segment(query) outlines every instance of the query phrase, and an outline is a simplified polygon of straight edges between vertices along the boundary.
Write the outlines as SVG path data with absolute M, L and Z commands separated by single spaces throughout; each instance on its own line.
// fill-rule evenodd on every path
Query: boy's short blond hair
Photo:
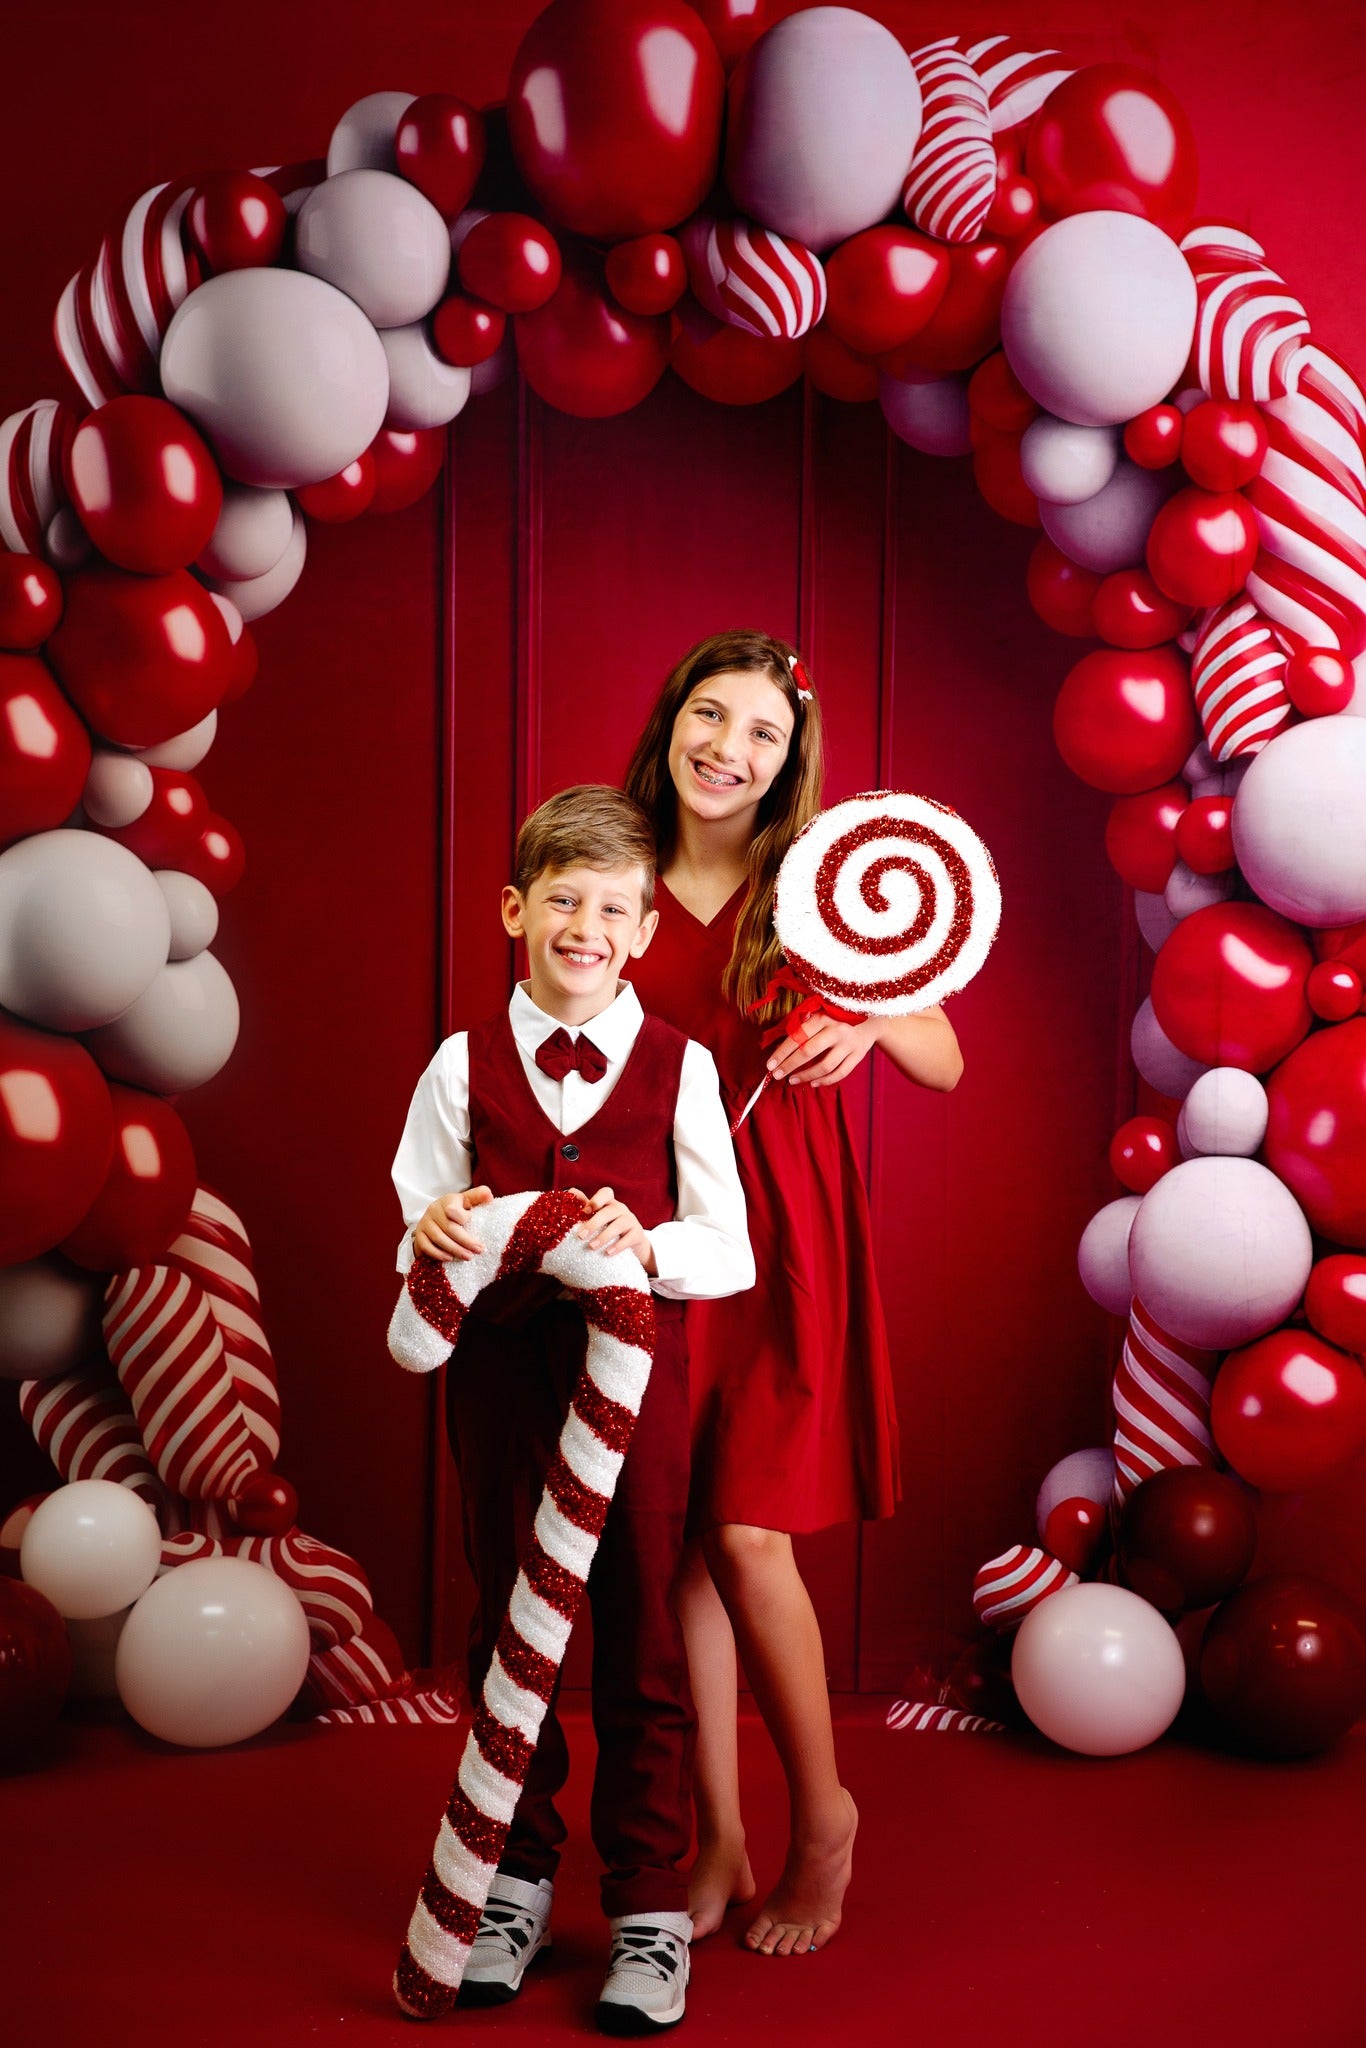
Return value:
M 644 914 L 653 908 L 656 856 L 655 834 L 643 809 L 621 790 L 598 782 L 567 788 L 540 805 L 523 823 L 516 842 L 514 886 L 523 897 L 540 874 L 582 866 L 603 872 L 634 866 L 642 872 L 641 907 Z

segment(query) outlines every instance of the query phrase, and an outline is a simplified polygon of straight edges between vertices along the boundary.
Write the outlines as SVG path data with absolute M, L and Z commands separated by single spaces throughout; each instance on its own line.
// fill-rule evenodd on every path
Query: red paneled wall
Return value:
M 501 1000 L 512 964 L 495 909 L 518 810 L 567 779 L 617 776 L 659 676 L 693 638 L 736 621 L 770 624 L 804 644 L 828 713 L 832 796 L 890 779 L 959 806 L 993 846 L 1005 888 L 1005 924 L 989 970 L 954 1006 L 968 1073 L 948 1100 L 864 1074 L 851 1097 L 867 1153 L 905 1439 L 905 1503 L 893 1524 L 827 1533 L 804 1546 L 837 1686 L 893 1687 L 964 1634 L 971 1568 L 1027 1529 L 1032 1489 L 1049 1462 L 1103 1430 L 1109 1327 L 1074 1278 L 1079 1227 L 1111 1191 L 1104 1146 L 1130 1084 L 1121 1050 L 1141 967 L 1120 889 L 1099 851 L 1104 802 L 1071 780 L 1053 753 L 1047 713 L 1070 653 L 1032 618 L 1021 587 L 1030 538 L 984 510 L 963 472 L 889 445 L 878 412 L 789 395 L 749 412 L 711 407 L 669 378 L 634 416 L 602 423 L 571 422 L 505 388 L 459 420 L 446 498 L 346 530 L 315 529 L 302 590 L 259 628 L 263 672 L 204 766 L 211 799 L 244 830 L 250 863 L 217 947 L 243 998 L 243 1040 L 227 1071 L 184 1105 L 205 1176 L 240 1207 L 253 1237 L 286 1400 L 283 1467 L 300 1487 L 306 1527 L 357 1552 L 411 1654 L 456 1645 L 463 1601 L 432 1388 L 399 1375 L 383 1352 L 398 1221 L 386 1171 L 409 1091 L 439 1032 Z M 119 203 L 162 176 L 316 154 L 349 100 L 386 85 L 496 97 L 532 3 L 376 7 L 359 0 L 209 0 L 197 10 L 152 0 L 136 10 L 14 7 L 6 18 L 0 262 L 8 317 L 0 363 L 0 412 L 68 389 L 47 335 L 51 307 Z M 1356 228 L 1359 92 L 1366 38 L 1355 0 L 1284 7 L 1151 0 L 1125 17 L 1098 0 L 919 5 L 873 6 L 911 46 L 947 31 L 1032 33 L 1083 61 L 1118 57 L 1157 68 L 1192 112 L 1204 164 L 1202 204 L 1252 228 L 1306 299 L 1321 340 L 1366 368 L 1366 249 Z M 1366 1585 L 1360 1470 L 1308 1501 L 1275 1504 L 1264 1551 Z M 43 1482 L 7 1401 L 0 1410 L 6 1499 Z

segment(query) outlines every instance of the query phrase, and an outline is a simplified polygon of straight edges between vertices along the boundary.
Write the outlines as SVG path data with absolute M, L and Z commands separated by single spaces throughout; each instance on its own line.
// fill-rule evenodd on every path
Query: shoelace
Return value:
M 503 1948 L 510 1959 L 517 1962 L 538 1932 L 538 1923 L 533 1915 L 521 1908 L 497 1901 L 489 1901 L 483 1910 L 476 1939 L 480 1943 L 491 1943 Z
M 646 1964 L 661 1981 L 668 1982 L 676 1975 L 681 1963 L 681 1945 L 663 1930 L 644 1926 L 620 1930 L 615 1937 L 610 1960 L 610 1968 L 615 1969 L 621 1964 Z

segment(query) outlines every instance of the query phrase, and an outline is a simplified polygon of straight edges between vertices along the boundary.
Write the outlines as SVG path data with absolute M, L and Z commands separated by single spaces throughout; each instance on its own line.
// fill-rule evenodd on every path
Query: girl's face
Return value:
M 732 819 L 755 811 L 785 764 L 793 732 L 793 713 L 784 691 L 766 675 L 747 671 L 725 671 L 698 683 L 677 713 L 670 741 L 668 764 L 681 807 L 708 823 Z

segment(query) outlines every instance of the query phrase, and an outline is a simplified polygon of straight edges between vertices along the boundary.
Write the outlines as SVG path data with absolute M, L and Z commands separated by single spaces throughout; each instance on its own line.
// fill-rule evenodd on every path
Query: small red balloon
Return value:
M 299 1505 L 297 1491 L 289 1482 L 273 1471 L 258 1471 L 250 1476 L 228 1502 L 228 1513 L 235 1526 L 248 1535 L 271 1536 L 282 1535 L 296 1525 Z
M 1144 568 L 1128 568 L 1113 572 L 1105 577 L 1097 590 L 1093 611 L 1095 630 L 1110 645 L 1137 650 L 1155 647 L 1176 638 L 1189 623 L 1190 609 L 1169 599 Z
M 879 394 L 878 370 L 875 364 L 851 350 L 823 322 L 808 333 L 803 343 L 803 357 L 806 374 L 815 389 L 836 400 L 856 403 L 876 401 Z
M 868 228 L 840 244 L 825 260 L 828 300 L 825 318 L 832 332 L 854 352 L 872 357 L 898 348 L 926 325 L 945 297 L 951 273 L 947 247 L 904 227 L 884 225 Z
M 607 285 L 614 298 L 629 312 L 647 316 L 671 312 L 688 286 L 688 274 L 682 246 L 674 236 L 658 232 L 618 244 L 607 253 L 605 271 Z
M 1026 177 L 1016 174 L 999 177 L 995 193 L 984 223 L 984 232 L 1008 242 L 1017 239 L 1036 227 L 1040 218 L 1040 201 L 1037 187 Z
M 1003 352 L 997 350 L 975 369 L 968 385 L 969 406 L 976 420 L 998 433 L 1020 435 L 1038 414 L 1040 409 L 1037 403 L 1021 384 L 1010 367 Z
M 103 1184 L 113 1154 L 114 1128 L 109 1086 L 86 1048 L 65 1034 L 40 1031 L 0 1012 L 0 1266 L 26 1261 L 52 1249 L 83 1216 Z
M 1260 544 L 1256 519 L 1248 500 L 1237 492 L 1214 493 L 1191 486 L 1177 492 L 1159 508 L 1148 537 L 1146 557 L 1149 570 L 1162 591 L 1179 604 L 1204 607 L 1218 605 L 1241 591 L 1255 562 Z
M 139 748 L 161 743 L 199 723 L 222 699 L 233 670 L 232 645 L 226 620 L 209 593 L 182 568 L 161 576 L 138 576 L 101 564 L 84 569 L 67 580 L 64 617 L 48 645 L 48 657 L 67 693 L 95 732 L 119 746 Z
M 1332 1253 L 1318 1260 L 1311 1272 L 1305 1295 L 1304 1312 L 1317 1335 L 1348 1352 L 1359 1355 L 1366 1353 L 1366 1257 L 1358 1253 Z
M 376 459 L 370 451 L 365 451 L 334 477 L 301 488 L 296 493 L 297 502 L 308 516 L 324 523 L 345 523 L 363 514 L 373 502 L 378 482 Z
M 17 652 L 31 652 L 48 640 L 60 620 L 62 608 L 62 586 L 55 569 L 31 556 L 0 550 L 0 649 Z
M 970 368 L 999 346 L 1001 305 L 1014 251 L 1002 242 L 984 236 L 974 243 L 953 245 L 948 248 L 949 278 L 942 299 L 928 321 L 901 347 L 890 352 L 885 365 L 895 376 L 910 367 L 945 375 Z
M 1309 1004 L 1315 1015 L 1325 1021 L 1337 1023 L 1357 1014 L 1361 1007 L 1363 988 L 1362 978 L 1353 967 L 1333 961 L 1320 961 L 1311 970 L 1306 987 Z
M 1304 648 L 1292 653 L 1287 661 L 1284 680 L 1286 692 L 1295 708 L 1303 717 L 1312 718 L 1333 715 L 1346 709 L 1352 702 L 1355 692 L 1355 676 L 1350 662 L 1334 649 Z
M 1268 446 L 1267 427 L 1255 404 L 1212 398 L 1194 407 L 1185 418 L 1181 447 L 1181 460 L 1193 483 L 1211 492 L 1222 493 L 1241 489 L 1258 475 Z
M 1312 1033 L 1293 1049 L 1266 1081 L 1269 1116 L 1262 1157 L 1298 1199 L 1315 1231 L 1338 1245 L 1366 1248 L 1366 1019 L 1355 1018 Z
M 528 214 L 506 212 L 490 214 L 476 223 L 462 241 L 457 260 L 459 278 L 465 292 L 509 314 L 528 313 L 543 307 L 554 296 L 562 277 L 562 260 L 558 244 L 546 228 Z
M 382 429 L 368 452 L 375 464 L 376 482 L 370 505 L 372 512 L 387 513 L 405 509 L 425 495 L 440 473 L 445 460 L 448 436 L 445 428 L 405 430 Z
M 1253 1486 L 1272 1492 L 1298 1491 L 1312 1485 L 1352 1458 L 1366 1443 L 1366 1376 L 1360 1361 L 1309 1331 L 1283 1328 L 1227 1355 L 1216 1377 L 1211 1402 L 1211 1429 L 1218 1448 L 1231 1467 Z
M 180 850 L 178 866 L 202 882 L 217 898 L 227 893 L 241 878 L 245 865 L 245 849 L 240 835 L 229 821 L 216 813 L 210 815 L 197 839 Z
M 0 655 L 0 848 L 33 833 L 62 826 L 79 802 L 92 761 L 89 735 L 41 661 L 32 655 Z
M 1189 119 L 1175 97 L 1153 76 L 1123 64 L 1096 64 L 1077 71 L 1055 88 L 1036 116 L 1026 143 L 1025 169 L 1037 187 L 1044 212 L 1054 218 L 1097 209 L 1139 214 L 1178 240 L 1189 224 L 1195 200 L 1199 166 Z
M 1084 656 L 1069 673 L 1054 705 L 1054 737 L 1065 762 L 1084 782 L 1116 794 L 1134 794 L 1174 779 L 1196 743 L 1198 732 L 1185 657 L 1170 646 L 1137 652 L 1103 649 Z
M 1179 821 L 1176 833 L 1177 852 L 1186 865 L 1199 875 L 1211 875 L 1226 872 L 1236 865 L 1232 831 L 1233 799 L 1221 796 L 1193 798 Z
M 184 219 L 189 238 L 207 270 L 216 273 L 275 264 L 280 257 L 288 225 L 288 214 L 280 193 L 266 180 L 248 171 L 224 172 L 203 180 L 193 193 Z
M 1072 1571 L 1084 1575 L 1093 1568 L 1103 1547 L 1107 1532 L 1107 1511 L 1090 1500 L 1076 1497 L 1062 1500 L 1049 1513 L 1043 1533 L 1043 1548 Z
M 233 702 L 245 694 L 255 679 L 259 664 L 259 652 L 251 630 L 243 624 L 231 640 L 231 658 L 230 679 L 219 704 L 225 705 Z
M 1129 1192 L 1144 1195 L 1181 1160 L 1175 1127 L 1166 1119 L 1141 1114 L 1129 1119 L 1116 1132 L 1109 1147 L 1109 1161 L 1112 1171 Z
M 114 1272 L 155 1259 L 170 1246 L 184 1225 L 196 1188 L 196 1166 L 190 1140 L 181 1120 L 169 1103 L 156 1096 L 116 1083 L 108 1084 L 114 1119 L 113 1156 L 102 1186 L 76 1228 L 63 1237 L 60 1250 L 76 1264 L 95 1272 Z
M 502 343 L 506 329 L 506 315 L 499 309 L 482 301 L 457 293 L 442 301 L 432 317 L 431 329 L 433 345 L 440 356 L 453 365 L 472 368 L 492 357 Z
M 183 858 L 201 837 L 210 817 L 209 806 L 201 786 L 193 774 L 153 766 L 150 770 L 154 789 L 146 810 L 131 824 L 120 828 L 99 828 L 104 836 L 118 841 L 152 869 L 183 867 Z
M 662 375 L 668 361 L 669 323 L 664 316 L 639 316 L 614 305 L 607 295 L 601 267 L 584 256 L 567 265 L 555 296 L 537 312 L 518 314 L 515 325 L 519 363 L 529 385 L 540 397 L 560 411 L 579 417 L 606 417 L 628 410 L 643 401 Z
M 1227 1474 L 1186 1466 L 1159 1471 L 1135 1488 L 1124 1507 L 1117 1547 L 1125 1585 L 1168 1615 L 1203 1608 L 1227 1598 L 1238 1588 L 1252 1564 L 1257 1540 L 1256 1508 L 1246 1489 Z
M 973 458 L 974 479 L 984 499 L 999 515 L 1022 527 L 1037 527 L 1040 523 L 1038 500 L 1025 482 L 1021 468 L 1020 453 L 1021 433 L 999 433 L 982 427 L 974 437 Z
M 1093 605 L 1102 579 L 1098 574 L 1072 562 L 1045 534 L 1035 544 L 1027 569 L 1027 596 L 1037 615 L 1054 630 L 1072 637 L 1094 637 Z
M 222 508 L 222 484 L 216 464 L 204 440 L 183 414 L 164 399 L 139 395 L 116 397 L 86 417 L 73 437 L 66 454 L 66 480 L 73 505 L 93 545 L 116 567 L 155 576 L 187 568 L 209 543 Z
M 1226 1734 L 1241 1748 L 1260 1756 L 1286 1758 L 1315 1755 L 1331 1747 L 1356 1721 L 1366 1706 L 1366 1642 L 1360 1612 L 1338 1589 L 1312 1579 L 1276 1574 L 1247 1584 L 1220 1607 L 1207 1626 L 1200 1654 L 1200 1687 Z
M 1181 452 L 1183 432 L 1183 416 L 1177 407 L 1163 403 L 1151 407 L 1127 423 L 1123 435 L 1125 451 L 1133 461 L 1143 468 L 1157 470 L 1173 465 Z
M 1159 1025 L 1180 1051 L 1209 1065 L 1231 1065 L 1264 1075 L 1301 1043 L 1313 1020 L 1304 991 L 1313 958 L 1298 928 L 1260 903 L 1222 902 L 1203 908 L 1182 919 L 1160 949 L 1153 971 L 1151 999 Z
M 803 341 L 774 340 L 751 334 L 702 314 L 685 300 L 688 318 L 675 317 L 669 360 L 676 374 L 691 388 L 715 402 L 732 405 L 760 404 L 788 388 L 803 374 Z
M 728 72 L 770 25 L 768 0 L 688 0 L 700 16 L 713 38 Z
M 485 121 L 477 110 L 452 94 L 430 93 L 414 99 L 401 117 L 393 139 L 397 171 L 416 187 L 449 222 L 467 207 L 486 157 Z
M 1165 889 L 1175 863 L 1177 825 L 1190 799 L 1186 783 L 1177 779 L 1144 792 L 1118 798 L 1112 806 L 1106 825 L 1106 852 L 1113 866 L 1129 887 L 1148 893 L 1159 893 Z
M 65 1621 L 50 1600 L 33 1586 L 5 1578 L 0 1581 L 0 1753 L 13 1755 L 32 1744 L 57 1716 L 66 1697 L 72 1673 L 72 1649 Z

